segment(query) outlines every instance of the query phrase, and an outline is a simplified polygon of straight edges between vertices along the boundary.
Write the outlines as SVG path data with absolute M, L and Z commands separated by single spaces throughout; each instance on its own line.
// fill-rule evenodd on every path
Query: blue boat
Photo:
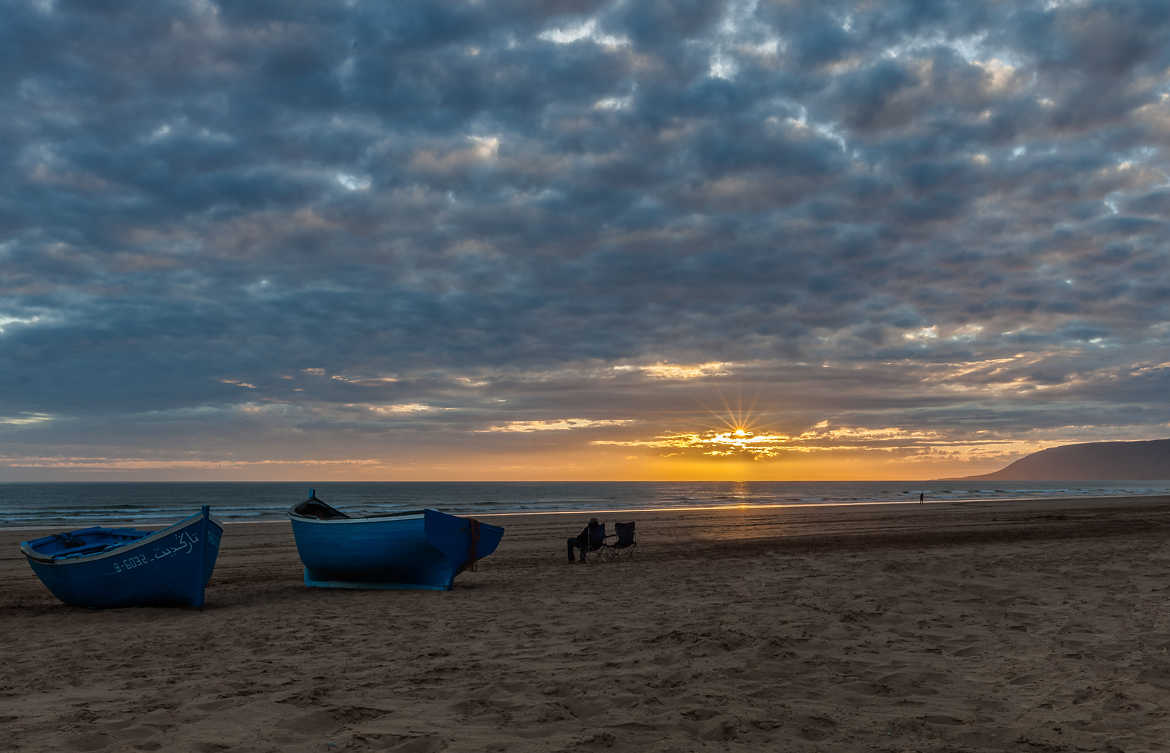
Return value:
M 109 608 L 135 606 L 203 606 L 205 585 L 210 580 L 217 556 L 223 529 L 221 525 L 210 517 L 209 506 L 203 506 L 201 512 L 162 530 L 148 531 L 131 528 L 91 527 L 20 543 L 21 550 L 40 579 L 53 594 L 67 604 L 93 608 Z
M 289 514 L 298 551 L 304 566 L 304 581 L 307 586 L 331 588 L 450 590 L 456 575 L 496 550 L 505 529 L 469 518 L 454 516 L 431 509 L 372 516 L 352 517 L 326 504 L 311 493 L 309 499 L 290 508 Z

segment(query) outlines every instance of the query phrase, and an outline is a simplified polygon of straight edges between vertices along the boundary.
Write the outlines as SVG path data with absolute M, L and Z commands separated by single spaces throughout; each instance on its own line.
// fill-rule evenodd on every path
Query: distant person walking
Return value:
M 919 498 L 920 504 L 924 502 L 924 493 L 920 493 Z

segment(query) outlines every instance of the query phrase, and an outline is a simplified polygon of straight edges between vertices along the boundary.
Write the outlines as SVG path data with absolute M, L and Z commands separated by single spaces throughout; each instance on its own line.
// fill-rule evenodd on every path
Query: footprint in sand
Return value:
M 104 749 L 110 746 L 114 740 L 110 735 L 98 732 L 94 732 L 72 737 L 66 740 L 66 746 L 69 750 L 80 751 L 95 751 Z
M 799 736 L 803 739 L 814 742 L 822 740 L 833 734 L 837 728 L 837 723 L 831 718 L 824 716 L 815 715 L 806 717 L 801 721 L 798 731 Z
M 300 715 L 288 721 L 284 722 L 283 727 L 300 733 L 319 734 L 335 730 L 339 725 L 330 711 L 321 710 Z
M 387 750 L 393 753 L 438 753 L 446 748 L 447 744 L 442 738 L 431 735 L 425 735 L 417 737 L 410 738 L 399 744 L 388 747 Z
M 701 739 L 709 741 L 729 741 L 733 740 L 738 736 L 739 728 L 738 721 L 732 717 L 723 717 L 711 721 L 703 726 L 698 736 Z

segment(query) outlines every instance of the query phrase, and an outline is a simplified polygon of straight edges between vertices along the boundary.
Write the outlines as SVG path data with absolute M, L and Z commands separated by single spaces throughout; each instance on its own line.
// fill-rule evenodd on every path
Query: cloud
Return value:
M 492 433 L 523 433 L 588 429 L 603 427 L 621 426 L 632 423 L 633 419 L 602 419 L 565 418 L 561 419 L 539 420 L 523 421 L 525 420 L 510 421 L 505 424 L 491 426 L 477 431 Z
M 350 408 L 360 408 L 380 416 L 390 416 L 397 415 L 426 413 L 442 409 L 422 403 L 399 403 L 401 404 L 377 405 L 346 404 L 345 407 Z
M 652 439 L 624 440 L 593 440 L 592 445 L 649 448 L 664 451 L 667 456 L 678 454 L 696 454 L 712 457 L 744 457 L 756 460 L 770 459 L 792 454 L 833 453 L 856 451 L 900 451 L 927 448 L 945 437 L 937 432 L 889 427 L 873 428 L 850 426 L 831 428 L 828 420 L 823 420 L 799 434 L 770 433 L 737 426 L 732 429 L 662 435 Z
M 14 457 L 0 456 L 0 467 L 20 469 L 78 470 L 108 472 L 133 471 L 211 471 L 252 469 L 277 466 L 307 469 L 323 467 L 384 467 L 383 461 L 376 459 L 347 458 L 343 459 L 279 459 L 251 460 L 219 459 L 172 459 L 50 456 L 32 456 Z
M 330 375 L 330 379 L 347 384 L 352 384 L 362 386 L 385 386 L 399 381 L 397 377 L 387 376 L 363 377 L 354 377 L 338 374 Z
M 612 370 L 619 372 L 639 372 L 653 379 L 674 380 L 686 380 L 717 376 L 725 376 L 729 375 L 734 364 L 722 362 L 712 362 L 696 364 L 670 364 L 660 362 L 650 365 L 615 365 Z
M 958 459 L 913 434 L 995 430 L 997 447 L 1028 447 L 1035 429 L 1082 427 L 1044 440 L 1113 435 L 1119 414 L 1144 417 L 1127 431 L 1155 436 L 1166 430 L 1164 351 L 1170 342 L 1165 213 L 1170 204 L 1169 12 L 1160 3 L 681 2 L 567 2 L 252 5 L 17 3 L 0 26 L 0 79 L 9 93 L 0 108 L 0 349 L 0 417 L 52 416 L 54 420 L 0 424 L 0 452 L 50 457 L 68 444 L 77 457 L 138 457 L 137 449 L 189 445 L 211 457 L 227 436 L 240 451 L 305 452 L 303 437 L 365 457 L 361 441 L 483 457 L 528 433 L 567 457 L 590 449 L 578 429 L 621 432 L 613 442 L 696 436 L 694 450 L 724 448 L 703 427 L 724 391 L 746 393 L 774 429 L 758 435 L 796 437 L 827 416 L 835 427 L 898 427 L 907 458 Z M 772 442 L 777 452 L 812 443 Z
M 11 426 L 25 426 L 43 423 L 54 420 L 53 416 L 48 414 L 31 412 L 25 412 L 21 414 L 13 416 L 0 416 L 0 424 Z

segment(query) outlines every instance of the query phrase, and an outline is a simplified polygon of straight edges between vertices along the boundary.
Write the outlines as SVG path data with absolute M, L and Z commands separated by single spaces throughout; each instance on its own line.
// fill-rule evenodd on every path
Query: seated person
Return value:
M 574 547 L 580 550 L 580 561 L 586 561 L 587 552 L 601 548 L 604 542 L 605 534 L 605 527 L 595 518 L 591 518 L 587 526 L 575 537 L 571 537 L 567 539 L 568 562 L 575 562 Z

